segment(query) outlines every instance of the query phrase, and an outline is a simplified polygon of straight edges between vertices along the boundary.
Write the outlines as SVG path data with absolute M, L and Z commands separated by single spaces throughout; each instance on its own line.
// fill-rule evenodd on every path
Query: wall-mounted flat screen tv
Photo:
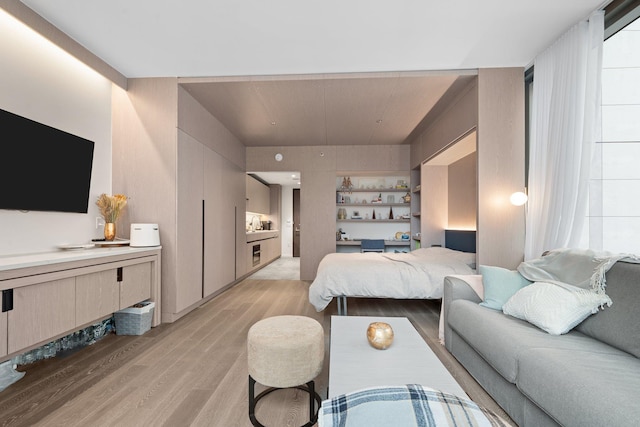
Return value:
M 87 213 L 93 160 L 94 142 L 0 109 L 0 209 L 31 211 L 45 211 Z

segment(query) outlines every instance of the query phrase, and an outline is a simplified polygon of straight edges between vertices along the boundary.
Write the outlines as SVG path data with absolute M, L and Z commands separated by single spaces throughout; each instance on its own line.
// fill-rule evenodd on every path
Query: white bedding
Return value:
M 332 253 L 325 256 L 320 262 L 316 277 L 309 289 L 309 300 L 318 312 L 324 310 L 335 296 L 406 299 L 442 299 L 444 276 L 456 274 L 475 274 L 475 254 L 462 252 L 440 247 L 418 249 L 407 253 Z

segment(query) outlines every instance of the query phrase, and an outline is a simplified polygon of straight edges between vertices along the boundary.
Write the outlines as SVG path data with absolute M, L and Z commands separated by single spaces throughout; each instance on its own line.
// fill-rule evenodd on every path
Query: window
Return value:
M 592 249 L 640 254 L 640 19 L 636 19 L 609 37 L 604 43 L 603 54 L 602 93 L 602 136 L 596 147 L 590 185 L 590 196 L 588 244 Z
M 589 192 L 590 201 L 587 221 L 580 246 L 600 250 L 640 254 L 640 0 L 619 0 L 611 3 L 605 10 L 605 40 L 603 48 L 602 93 L 602 134 L 595 148 Z M 525 178 L 528 178 L 529 122 L 529 106 L 534 80 L 534 71 L 532 67 L 525 72 L 526 138 Z

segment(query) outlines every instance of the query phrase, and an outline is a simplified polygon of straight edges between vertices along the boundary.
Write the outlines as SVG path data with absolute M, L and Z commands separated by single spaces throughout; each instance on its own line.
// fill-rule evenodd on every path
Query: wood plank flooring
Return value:
M 248 386 L 246 336 L 251 325 L 262 318 L 285 314 L 305 315 L 316 319 L 324 325 L 326 354 L 323 371 L 316 380 L 316 387 L 322 398 L 326 398 L 328 380 L 330 316 L 337 313 L 335 301 L 323 312 L 317 313 L 308 301 L 308 282 L 295 280 L 257 280 L 247 279 L 176 322 L 158 326 L 142 336 L 119 336 L 111 334 L 94 344 L 67 356 L 61 356 L 17 368 L 27 372 L 23 378 L 0 393 L 0 426 L 249 426 L 247 395 Z M 386 316 L 407 316 L 472 399 L 508 419 L 506 415 L 437 340 L 440 301 L 415 300 L 348 299 L 349 315 Z M 308 415 L 307 394 L 297 390 L 282 390 L 268 395 L 258 405 L 256 413 L 263 424 L 270 426 L 298 426 L 306 422 Z M 258 383 L 256 392 L 263 389 Z

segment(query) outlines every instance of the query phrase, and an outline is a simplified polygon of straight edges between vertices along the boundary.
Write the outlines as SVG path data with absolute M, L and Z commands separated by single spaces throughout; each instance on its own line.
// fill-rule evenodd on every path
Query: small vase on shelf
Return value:
M 104 236 L 106 241 L 112 241 L 115 239 L 116 235 L 116 224 L 114 223 L 105 223 L 104 230 Z

